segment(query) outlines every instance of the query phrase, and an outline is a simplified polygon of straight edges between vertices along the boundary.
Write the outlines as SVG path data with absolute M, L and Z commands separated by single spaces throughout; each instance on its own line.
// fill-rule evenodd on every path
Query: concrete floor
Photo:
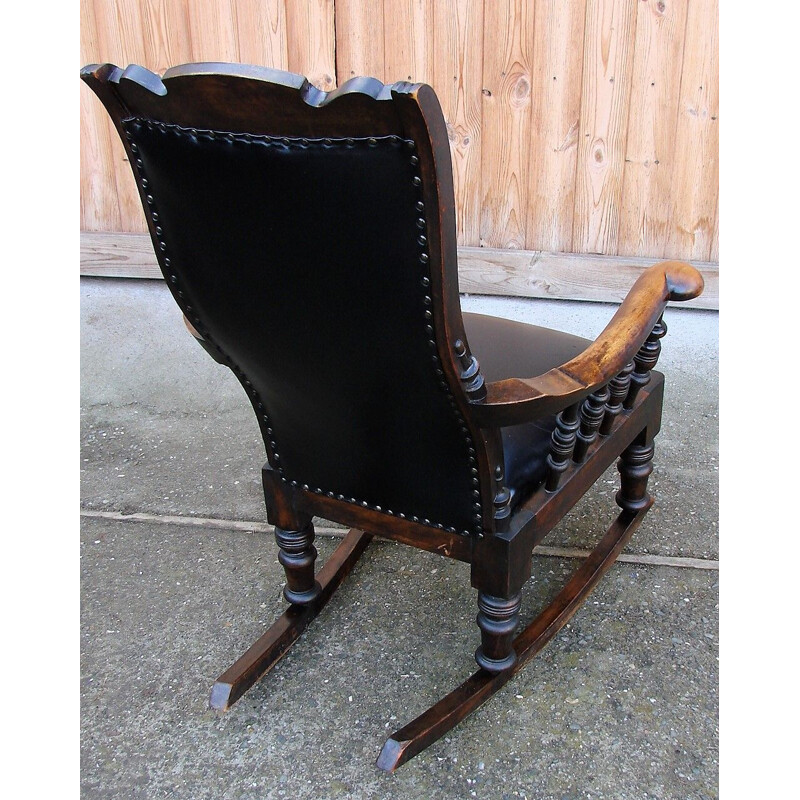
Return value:
M 660 367 L 668 379 L 664 415 L 651 482 L 657 503 L 614 568 L 571 622 L 535 660 L 488 703 L 390 777 L 373 766 L 385 738 L 473 672 L 475 598 L 465 565 L 390 543 L 373 543 L 343 587 L 286 657 L 224 716 L 207 709 L 212 681 L 282 613 L 282 572 L 265 518 L 259 478 L 265 452 L 250 408 L 235 379 L 194 344 L 162 282 L 83 278 L 81 285 L 82 470 L 81 783 L 84 798 L 474 798 L 621 798 L 713 798 L 718 796 L 718 419 L 718 320 L 717 313 L 670 308 Z M 593 338 L 615 310 L 602 304 L 464 297 L 464 309 L 529 321 Z M 590 546 L 613 515 L 616 474 L 613 468 L 545 543 L 573 550 Z M 529 620 L 578 562 L 544 555 L 534 558 L 534 577 L 526 587 L 522 615 Z M 336 547 L 337 537 L 320 535 L 317 542 L 322 560 Z

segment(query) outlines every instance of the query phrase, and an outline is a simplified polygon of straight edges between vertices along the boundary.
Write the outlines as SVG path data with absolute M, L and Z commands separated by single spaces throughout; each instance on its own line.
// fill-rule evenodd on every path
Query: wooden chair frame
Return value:
M 133 114 L 176 125 L 201 126 L 242 134 L 281 136 L 376 136 L 399 133 L 415 142 L 428 219 L 433 329 L 439 363 L 476 447 L 477 483 L 482 498 L 475 532 L 470 536 L 283 480 L 270 449 L 262 477 L 268 518 L 273 525 L 286 577 L 285 596 L 291 605 L 275 624 L 215 682 L 211 692 L 211 708 L 225 710 L 274 665 L 331 597 L 375 535 L 470 563 L 472 585 L 478 589 L 479 669 L 458 688 L 386 741 L 377 766 L 390 772 L 443 735 L 502 686 L 559 631 L 579 607 L 621 551 L 653 503 L 646 486 L 652 467 L 653 443 L 661 422 L 663 376 L 653 371 L 666 329 L 661 317 L 667 303 L 697 297 L 704 285 L 698 272 L 684 263 L 667 261 L 644 271 L 601 335 L 578 356 L 539 375 L 484 382 L 476 357 L 470 352 L 462 321 L 458 290 L 452 174 L 447 133 L 436 95 L 427 85 L 400 83 L 386 86 L 371 78 L 356 78 L 331 93 L 320 92 L 301 77 L 268 69 L 224 64 L 192 64 L 170 69 L 162 78 L 140 67 L 121 68 L 109 64 L 85 66 L 80 75 L 104 104 L 116 126 L 136 175 L 137 154 L 124 132 L 123 121 Z M 548 607 L 515 638 L 523 586 L 531 574 L 533 550 L 616 459 L 622 484 L 615 501 L 622 509 L 594 550 Z M 544 482 L 512 512 L 503 473 L 501 428 L 557 414 Z M 319 573 L 315 575 L 314 516 L 353 526 Z M 190 330 L 218 361 L 226 361 L 199 332 L 201 322 L 182 306 Z M 159 233 L 149 216 L 150 232 L 158 253 Z M 146 188 L 138 181 L 143 207 L 149 203 Z

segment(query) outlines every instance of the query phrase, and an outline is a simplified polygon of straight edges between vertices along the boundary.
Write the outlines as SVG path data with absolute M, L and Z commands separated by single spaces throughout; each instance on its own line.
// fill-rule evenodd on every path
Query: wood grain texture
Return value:
M 575 198 L 575 185 L 580 119 L 585 7 L 582 3 L 564 3 L 557 0 L 538 0 L 535 4 L 535 24 L 533 32 L 532 102 L 532 121 L 529 151 L 530 179 L 526 219 L 526 249 L 558 251 L 571 241 Z
M 278 69 L 288 70 L 288 48 L 286 22 L 286 10 L 283 0 L 236 0 L 232 5 L 232 10 L 238 45 L 238 60 L 244 63 L 268 65 Z
M 116 171 L 113 166 L 118 151 L 113 148 L 121 148 L 110 121 L 91 92 L 82 87 L 80 97 L 80 125 L 81 147 L 80 192 L 81 222 L 83 228 L 94 229 L 124 230 L 130 221 L 120 216 L 117 198 Z M 81 0 L 81 54 L 97 52 L 100 48 L 91 0 Z
M 142 50 L 135 45 L 140 42 L 137 31 L 141 29 L 141 19 L 137 4 L 108 4 L 95 0 L 91 5 L 96 38 L 93 44 L 102 52 L 111 54 L 106 60 L 124 64 L 133 63 Z M 116 203 L 121 223 L 129 230 L 139 232 L 145 231 L 146 227 L 139 198 L 127 159 L 116 132 L 105 114 L 102 123 L 106 126 L 105 137 L 108 142 L 108 152 L 111 161 L 105 165 L 109 173 L 113 172 L 115 197 L 112 202 Z
M 356 76 L 368 76 L 375 77 L 382 81 L 393 81 L 394 78 L 384 77 L 384 16 L 383 3 L 378 2 L 366 4 L 358 0 L 336 0 L 335 5 L 336 33 L 336 78 L 339 85 Z
M 620 303 L 643 271 L 657 263 L 658 259 L 563 253 L 551 253 L 463 247 L 459 249 L 459 284 L 461 292 L 469 294 L 527 297 L 547 299 L 563 299 Z M 693 261 L 692 266 L 699 270 L 705 282 L 705 288 L 701 297 L 682 303 L 685 308 L 719 309 L 718 265 L 714 263 Z
M 714 228 L 709 256 L 709 260 L 718 263 L 719 261 L 719 198 L 717 195 L 714 223 Z
M 657 263 L 657 259 L 634 258 L 467 247 L 458 247 L 460 292 L 471 294 L 579 300 L 619 303 L 645 268 Z M 81 232 L 81 275 L 92 277 L 162 278 L 149 236 L 145 234 L 119 234 L 103 232 Z M 704 293 L 698 298 L 681 304 L 688 308 L 719 309 L 718 264 L 695 261 L 691 263 L 700 271 L 706 283 Z
M 80 272 L 82 276 L 93 277 L 115 277 L 157 279 L 163 279 L 153 249 L 149 234 L 128 233 L 81 232 L 80 239 L 81 263 Z
M 571 249 L 576 252 L 599 253 L 617 253 L 621 193 L 624 164 L 624 150 L 631 77 L 636 0 L 599 0 L 587 4 L 586 28 L 576 195 L 575 221 Z
M 668 245 L 670 253 L 679 249 L 690 257 L 708 259 L 713 248 L 718 246 L 714 241 L 716 206 L 718 194 L 718 0 L 689 0 L 681 80 L 679 112 L 675 134 L 676 152 L 680 154 L 672 174 L 672 192 L 674 208 Z
M 680 76 L 674 65 L 680 63 L 686 19 L 686 4 L 672 0 L 644 0 L 637 3 L 635 41 L 622 192 L 617 252 L 622 255 L 661 257 L 667 252 L 668 225 L 671 214 L 671 181 L 679 156 L 674 135 L 678 112 Z
M 207 5 L 201 14 L 193 13 L 188 16 L 192 47 L 192 60 L 198 62 L 208 61 L 217 62 L 234 62 L 238 60 L 238 40 L 231 0 L 218 0 Z
M 499 0 L 484 5 L 484 27 L 482 128 L 483 144 L 481 160 L 482 209 L 480 227 L 480 245 L 515 249 L 525 247 L 530 162 L 528 156 L 532 119 L 531 89 L 532 73 L 532 41 L 534 14 L 532 6 L 525 0 Z
M 384 36 L 384 81 L 391 82 L 401 80 L 434 84 L 434 0 L 383 0 Z
M 330 91 L 336 84 L 335 28 L 334 5 L 333 0 L 286 0 L 286 25 L 288 70 L 306 76 L 311 83 L 324 91 Z
M 434 52 L 434 71 L 433 84 L 436 88 L 446 121 L 451 149 L 457 221 L 457 236 L 460 245 L 478 245 L 480 241 L 481 193 L 480 174 L 482 137 L 483 3 L 479 0 L 442 0 L 434 5 L 434 27 L 437 45 Z
M 313 84 L 327 91 L 356 75 L 373 75 L 384 81 L 408 80 L 430 83 L 438 94 L 448 127 L 453 165 L 458 244 L 467 246 L 718 262 L 718 0 L 598 0 L 589 4 L 544 0 L 306 0 L 81 0 L 81 63 L 137 63 L 160 74 L 173 65 L 202 60 L 226 60 L 270 66 L 307 75 Z M 84 90 L 81 99 L 81 228 L 94 231 L 142 232 L 146 229 L 124 154 L 98 102 Z
M 139 3 L 141 16 L 143 61 L 150 68 L 159 73 L 163 72 L 181 59 L 192 56 L 192 41 L 189 12 L 185 0 L 144 0 Z

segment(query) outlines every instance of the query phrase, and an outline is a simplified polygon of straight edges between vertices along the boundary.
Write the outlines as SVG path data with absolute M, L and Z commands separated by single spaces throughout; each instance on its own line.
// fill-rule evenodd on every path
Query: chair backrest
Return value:
M 357 79 L 326 95 L 298 76 L 269 69 L 220 64 L 193 64 L 171 69 L 161 78 L 140 67 L 89 66 L 81 74 L 105 104 L 121 135 L 138 185 L 158 260 L 169 288 L 186 317 L 243 384 L 257 414 L 270 463 L 286 484 L 464 535 L 477 533 L 492 526 L 493 465 L 481 432 L 469 419 L 469 401 L 483 390 L 466 343 L 458 298 L 452 172 L 443 116 L 431 87 L 403 83 L 386 86 L 373 79 Z

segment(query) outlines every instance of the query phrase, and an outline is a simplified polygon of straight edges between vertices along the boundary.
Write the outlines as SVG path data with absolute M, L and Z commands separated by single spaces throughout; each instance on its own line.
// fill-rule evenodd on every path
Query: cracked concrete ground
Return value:
M 208 692 L 215 678 L 282 613 L 282 572 L 265 518 L 259 478 L 264 453 L 254 418 L 237 382 L 192 342 L 162 282 L 83 278 L 81 284 L 82 476 L 81 781 L 84 798 L 529 798 L 657 798 L 661 800 L 718 797 L 718 559 L 717 314 L 670 307 L 660 366 L 667 380 L 664 416 L 651 483 L 657 502 L 624 553 L 569 625 L 506 687 L 442 739 L 390 776 L 373 766 L 385 738 L 465 679 L 474 670 L 475 600 L 465 565 L 391 543 L 374 542 L 328 606 L 276 668 L 222 717 L 208 709 Z M 589 337 L 598 334 L 615 309 L 603 304 L 464 297 L 464 309 L 529 321 Z M 591 546 L 614 513 L 615 470 L 611 469 L 545 543 L 572 551 Z M 531 619 L 577 563 L 574 558 L 538 555 L 524 595 L 523 617 Z M 316 540 L 322 561 L 339 541 L 324 534 Z

